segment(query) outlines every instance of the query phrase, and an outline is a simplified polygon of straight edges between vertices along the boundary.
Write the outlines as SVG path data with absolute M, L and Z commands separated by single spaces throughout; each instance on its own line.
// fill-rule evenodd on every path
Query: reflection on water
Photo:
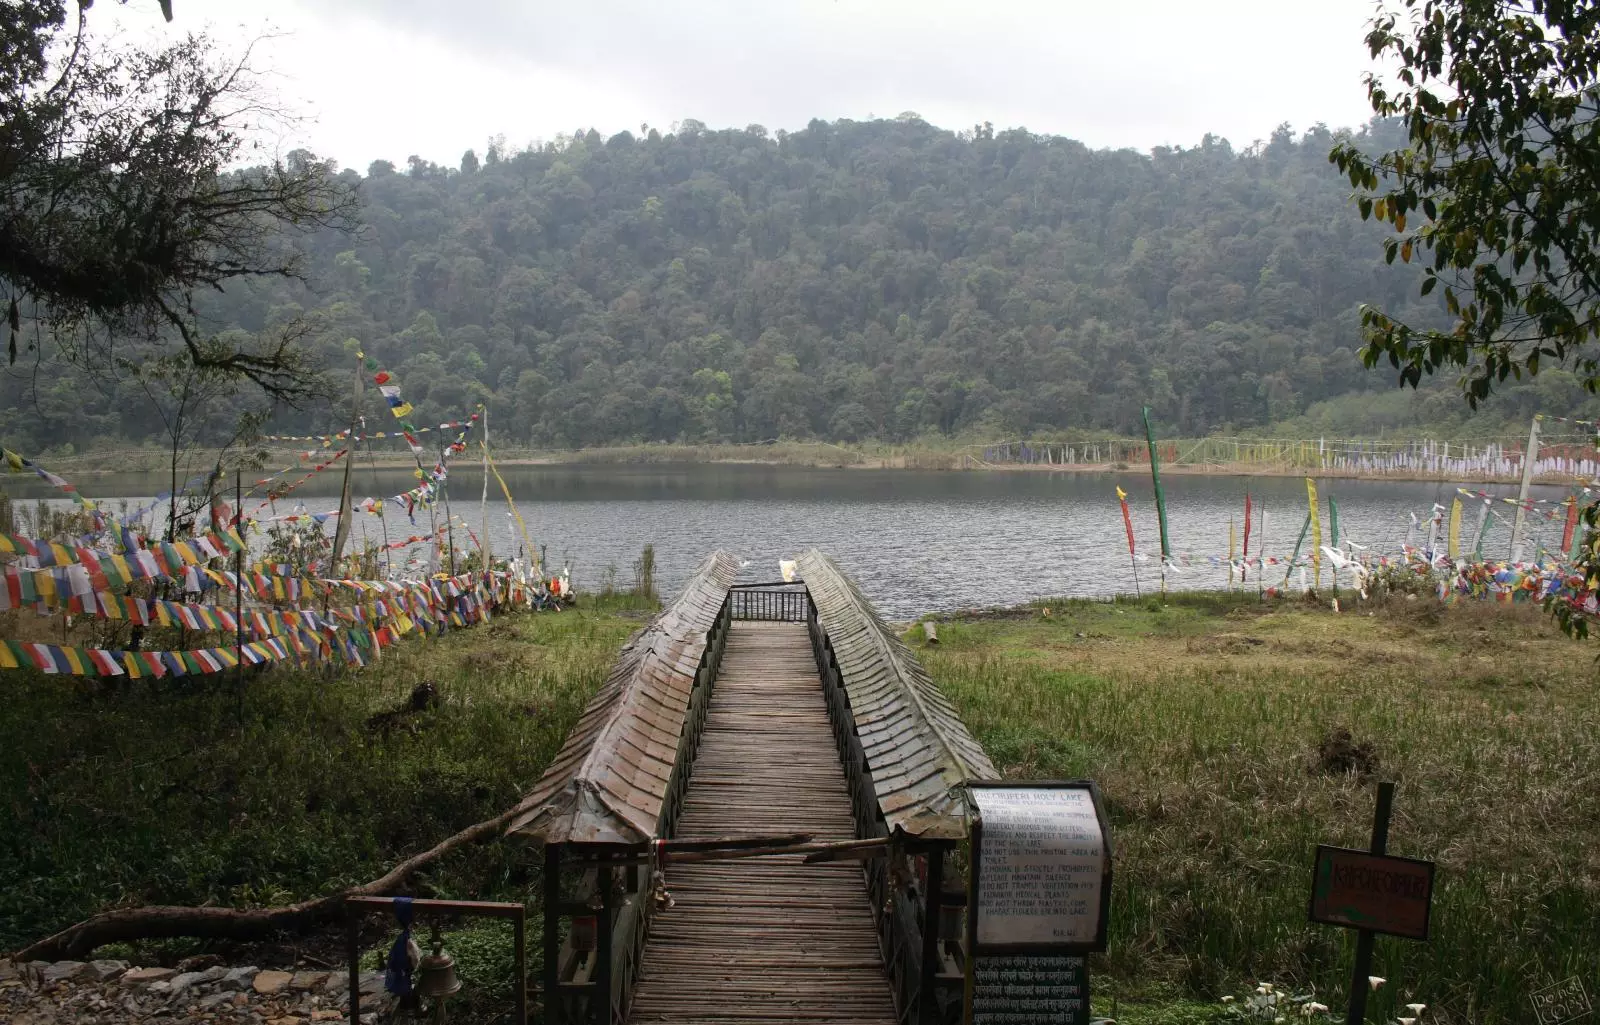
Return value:
M 746 465 L 630 466 L 561 465 L 502 469 L 536 544 L 545 546 L 551 564 L 569 563 L 579 586 L 597 586 L 612 566 L 619 584 L 631 581 L 631 566 L 644 544 L 655 544 L 660 585 L 670 595 L 705 554 L 720 547 L 749 562 L 747 580 L 776 579 L 778 559 L 815 546 L 833 555 L 888 617 L 1061 596 L 1102 596 L 1134 589 L 1115 487 L 1128 491 L 1140 551 L 1160 550 L 1150 478 L 1133 474 L 833 470 Z M 1281 556 L 1293 549 L 1308 507 L 1302 478 L 1233 478 L 1172 475 L 1164 479 L 1173 551 L 1190 556 L 1190 566 L 1168 580 L 1175 587 L 1224 587 L 1227 570 L 1206 560 L 1228 555 L 1230 519 L 1242 535 L 1245 490 L 1257 505 L 1251 550 L 1261 551 L 1261 506 L 1265 507 L 1265 551 Z M 1448 507 L 1456 490 L 1449 484 L 1331 480 L 1318 489 L 1337 500 L 1341 535 L 1376 552 L 1395 552 L 1407 539 L 1411 513 L 1425 518 L 1435 502 Z M 330 472 L 314 479 L 272 508 L 247 498 L 244 509 L 258 516 L 335 509 L 340 477 Z M 77 480 L 81 491 L 98 499 L 139 502 L 165 485 L 148 475 L 107 475 Z M 384 517 L 357 516 L 352 527 L 356 540 L 381 541 L 429 531 L 428 515 L 419 511 L 414 524 L 392 503 Z M 475 532 L 480 531 L 482 479 L 475 466 L 453 469 L 448 490 L 453 513 Z M 409 471 L 358 469 L 352 474 L 355 498 L 392 496 L 416 483 Z M 497 553 L 507 553 L 522 543 L 497 486 L 492 483 L 487 522 Z M 1513 506 L 1496 502 L 1486 533 L 1485 553 L 1504 557 Z M 1562 524 L 1541 511 L 1529 518 L 1532 543 L 1559 544 Z M 3 484 L 20 497 L 58 497 L 40 481 L 15 476 Z M 1463 515 L 1463 544 L 1471 544 L 1482 503 L 1469 503 Z M 1154 561 L 1139 566 L 1146 588 L 1157 580 Z M 1559 500 L 1565 492 L 1541 487 L 1535 497 Z M 458 529 L 458 552 L 472 544 Z

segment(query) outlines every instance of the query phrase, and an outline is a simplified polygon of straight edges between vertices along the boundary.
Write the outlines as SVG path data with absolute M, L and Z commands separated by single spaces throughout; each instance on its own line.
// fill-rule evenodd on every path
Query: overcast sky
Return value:
M 912 110 L 936 125 L 959 129 L 981 122 L 1069 136 L 1094 147 L 1193 145 L 1210 131 L 1244 147 L 1286 121 L 1298 131 L 1322 121 L 1333 127 L 1359 125 L 1369 114 L 1361 78 L 1370 65 L 1362 39 L 1374 0 L 1145 0 L 1138 2 L 1063 0 L 304 0 L 176 0 L 173 25 L 162 24 L 155 0 L 131 0 L 128 7 L 99 6 L 90 16 L 136 39 L 206 28 L 224 48 L 237 49 L 266 32 L 279 33 L 257 50 L 281 99 L 308 117 L 288 141 L 361 170 L 377 157 L 400 163 L 412 153 L 454 167 L 464 151 L 502 133 L 512 147 L 593 126 L 604 135 L 694 118 L 714 127 L 802 128 L 810 119 L 889 117 Z

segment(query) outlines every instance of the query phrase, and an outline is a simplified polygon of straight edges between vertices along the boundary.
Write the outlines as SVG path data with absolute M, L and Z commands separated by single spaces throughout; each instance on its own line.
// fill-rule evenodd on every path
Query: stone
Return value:
M 206 982 L 206 972 L 186 972 L 178 975 L 165 983 L 152 984 L 151 991 L 157 991 L 158 987 L 165 987 L 160 991 L 169 992 L 174 995 L 179 995 L 192 987 Z
M 255 992 L 262 995 L 275 995 L 290 987 L 298 975 L 283 971 L 268 970 L 260 972 L 254 977 L 252 985 Z
M 228 992 L 217 992 L 202 997 L 198 1003 L 198 1008 L 203 1011 L 212 1009 L 224 1003 L 230 1003 L 232 999 L 233 994 Z
M 284 1016 L 268 1019 L 266 1025 L 301 1025 L 307 1020 L 296 1016 Z
M 313 991 L 321 988 L 329 977 L 329 973 L 312 971 L 296 971 L 293 976 L 290 983 L 290 988 L 295 991 L 306 992 Z
M 89 967 L 86 963 L 79 961 L 63 961 L 46 965 L 41 972 L 42 981 L 48 984 L 71 981 L 83 975 L 88 971 Z
M 250 986 L 259 969 L 254 966 L 236 967 L 226 972 L 218 982 L 221 990 L 228 992 L 237 992 Z
M 374 996 L 384 991 L 384 981 L 385 977 L 383 973 L 372 972 L 361 975 L 359 992 L 364 997 Z
M 97 960 L 89 963 L 89 972 L 95 981 L 103 983 L 111 981 L 119 977 L 128 970 L 129 965 L 126 961 L 116 960 Z
M 170 980 L 178 974 L 175 969 L 158 967 L 148 968 L 134 968 L 122 975 L 120 980 L 123 985 L 131 985 L 160 982 Z
M 19 977 L 20 973 L 15 963 L 7 959 L 0 959 L 0 983 L 15 980 Z
M 329 1009 L 323 1009 L 312 1012 L 311 1021 L 333 1021 L 341 1019 L 343 1015 L 340 1011 Z
M 226 977 L 230 970 L 225 966 L 218 965 L 206 969 L 200 973 L 202 977 L 200 982 L 205 983 L 218 982 Z
M 172 990 L 173 980 L 162 979 L 154 982 L 148 986 L 147 991 L 152 994 L 165 994 Z

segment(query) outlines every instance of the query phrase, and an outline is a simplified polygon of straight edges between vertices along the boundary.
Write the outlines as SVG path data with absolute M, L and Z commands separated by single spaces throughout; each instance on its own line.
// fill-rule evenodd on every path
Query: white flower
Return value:
M 1399 1025 L 1414 1025 L 1417 1019 L 1414 1017 L 1403 1017 L 1396 1020 L 1401 1024 Z
M 1374 976 L 1369 976 L 1368 981 L 1370 988 L 1375 991 L 1387 981 L 1385 978 Z
M 1226 1003 L 1224 1004 L 1231 1003 L 1235 1002 L 1235 997 L 1231 995 L 1226 995 L 1221 998 L 1221 1002 Z
M 1271 992 L 1271 988 L 1266 984 L 1258 984 L 1258 985 L 1255 991 L 1257 994 L 1264 995 Z
M 1328 1005 L 1313 1001 L 1306 1005 L 1308 1014 L 1319 1013 L 1325 1013 L 1329 1011 Z
M 1426 1005 L 1422 1003 L 1411 1003 L 1406 1005 L 1409 1010 L 1415 1015 L 1420 1016 Z

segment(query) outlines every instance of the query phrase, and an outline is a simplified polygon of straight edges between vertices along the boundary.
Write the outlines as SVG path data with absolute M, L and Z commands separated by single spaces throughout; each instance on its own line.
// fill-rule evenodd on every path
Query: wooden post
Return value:
M 236 654 L 238 661 L 235 677 L 239 705 L 240 721 L 243 717 L 243 709 L 244 679 L 243 675 L 244 657 L 243 651 L 244 637 L 244 628 L 242 616 L 243 594 L 244 583 L 242 574 L 244 558 L 243 543 L 242 496 L 242 474 L 236 467 L 236 492 L 233 521 L 233 525 L 241 540 L 241 548 L 236 552 L 234 561 L 235 577 Z
M 359 920 L 353 909 L 347 908 L 347 941 L 350 1025 L 359 1025 L 360 971 Z
M 601 908 L 598 916 L 595 985 L 595 998 L 592 1002 L 594 1025 L 612 1025 L 614 912 L 613 897 L 613 869 L 610 862 L 602 862 L 597 873 L 597 880 L 600 892 Z
M 1347 1025 L 1365 1025 L 1367 996 L 1370 988 L 1368 979 L 1371 974 L 1375 932 L 1363 929 L 1358 931 L 1349 1004 L 1347 1012 Z M 1387 780 L 1379 783 L 1370 850 L 1372 854 L 1381 855 L 1386 853 L 1387 837 L 1395 784 Z
M 491 550 L 489 539 L 487 502 L 489 483 L 489 424 L 487 408 L 482 407 L 483 433 L 481 444 L 483 450 L 481 511 L 482 533 L 480 540 L 480 551 L 482 559 L 482 570 L 486 575 L 491 569 Z
M 937 645 L 939 641 L 936 624 L 930 620 L 922 622 L 923 631 L 925 636 L 926 643 L 930 645 Z
M 544 963 L 543 967 L 544 1025 L 558 1025 L 561 1019 L 560 982 L 561 922 L 560 847 L 547 843 L 544 850 L 543 881 L 543 931 Z
M 936 991 L 936 981 L 941 961 L 939 935 L 941 912 L 944 851 L 943 846 L 935 845 L 926 852 L 927 867 L 922 924 L 922 950 L 918 1002 L 920 1025 L 939 1025 L 939 1010 Z
M 515 987 L 516 1025 L 528 1025 L 528 1011 L 526 965 L 526 922 L 524 917 L 518 917 L 513 920 L 514 959 L 517 975 Z
M 351 512 L 351 475 L 355 457 L 355 449 L 358 439 L 357 431 L 361 420 L 361 409 L 364 379 L 364 363 L 358 358 L 355 379 L 353 406 L 349 432 L 346 442 L 346 453 L 339 511 L 329 571 L 329 575 L 336 578 L 341 576 L 338 569 L 344 546 L 349 536 L 349 520 Z
M 1529 437 L 1523 460 L 1523 468 L 1513 529 L 1510 553 L 1510 560 L 1514 563 L 1521 561 L 1523 548 L 1522 536 L 1526 517 L 1529 492 L 1534 472 L 1534 465 L 1537 457 L 1540 421 L 1536 416 L 1531 424 Z

